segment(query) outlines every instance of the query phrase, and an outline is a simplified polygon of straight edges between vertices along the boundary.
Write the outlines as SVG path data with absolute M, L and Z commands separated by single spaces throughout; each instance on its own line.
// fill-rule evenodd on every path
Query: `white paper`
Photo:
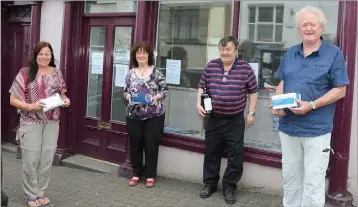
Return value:
M 93 52 L 92 55 L 92 62 L 91 73 L 94 74 L 102 74 L 103 72 L 103 65 L 104 53 L 102 52 Z
M 205 98 L 204 101 L 204 107 L 206 111 L 211 111 L 212 109 L 212 103 L 211 98 Z
M 249 64 L 253 70 L 256 77 L 256 80 L 259 85 L 259 63 L 249 63 Z
M 126 64 L 128 64 L 130 60 L 130 53 L 129 49 L 120 48 L 115 50 L 115 57 L 116 61 L 120 61 Z
M 166 82 L 170 84 L 175 84 L 179 85 L 180 83 L 181 64 L 181 60 L 166 59 Z
M 42 99 L 39 101 L 45 105 L 43 108 L 43 111 L 46 112 L 53 109 L 64 105 L 65 104 L 64 102 L 58 93 L 56 93 L 56 94 L 47 98 L 43 99 Z
M 115 67 L 116 71 L 115 72 L 115 86 L 120 87 L 124 87 L 125 85 L 125 79 L 128 72 L 128 65 L 118 64 L 116 64 Z

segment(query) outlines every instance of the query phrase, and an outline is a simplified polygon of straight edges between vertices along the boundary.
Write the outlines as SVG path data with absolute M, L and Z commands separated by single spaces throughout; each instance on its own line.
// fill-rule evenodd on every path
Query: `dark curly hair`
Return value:
M 38 72 L 37 56 L 43 48 L 47 47 L 50 49 L 51 53 L 51 59 L 49 65 L 49 66 L 56 67 L 55 62 L 53 51 L 51 44 L 47 42 L 42 41 L 38 43 L 37 43 L 34 49 L 33 48 L 33 52 L 29 59 L 28 65 L 29 69 L 28 80 L 29 78 L 29 83 L 33 81 L 35 78 Z
M 148 53 L 148 64 L 149 66 L 154 65 L 154 54 L 153 50 L 151 46 L 148 42 L 142 41 L 133 45 L 130 52 L 130 59 L 131 67 L 138 67 L 138 63 L 136 59 L 136 53 L 141 50 L 143 50 Z

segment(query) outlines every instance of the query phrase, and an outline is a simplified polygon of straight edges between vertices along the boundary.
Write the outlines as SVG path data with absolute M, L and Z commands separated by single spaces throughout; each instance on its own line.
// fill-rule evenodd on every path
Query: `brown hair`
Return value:
M 29 83 L 33 81 L 35 78 L 37 74 L 38 70 L 38 65 L 36 60 L 39 53 L 43 48 L 47 47 L 50 49 L 51 53 L 51 59 L 49 65 L 49 66 L 53 67 L 57 67 L 56 66 L 54 62 L 54 56 L 52 47 L 50 43 L 42 41 L 38 42 L 40 43 L 37 43 L 33 50 L 33 52 L 29 59 L 28 65 L 29 69 L 28 80 Z
M 154 65 L 154 55 L 153 50 L 151 46 L 148 42 L 142 41 L 133 45 L 130 52 L 130 59 L 131 67 L 138 67 L 138 63 L 136 59 L 136 53 L 141 50 L 143 50 L 148 53 L 148 64 L 149 66 Z

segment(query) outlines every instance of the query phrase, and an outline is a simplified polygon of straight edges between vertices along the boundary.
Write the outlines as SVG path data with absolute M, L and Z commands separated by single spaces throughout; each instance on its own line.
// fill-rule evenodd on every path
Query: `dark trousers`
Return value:
M 221 117 L 210 115 L 206 128 L 205 139 L 205 152 L 204 161 L 203 182 L 206 184 L 212 184 L 217 185 L 219 178 L 221 160 L 225 144 L 227 144 L 228 156 L 228 163 L 223 178 L 223 189 L 236 190 L 237 182 L 241 179 L 243 171 L 243 146 L 244 140 L 245 122 L 243 112 L 238 115 L 227 117 Z
M 156 174 L 158 158 L 159 146 L 162 139 L 164 126 L 165 114 L 145 120 L 138 120 L 127 117 L 126 119 L 128 131 L 130 148 L 130 153 L 131 161 L 133 172 L 133 176 L 140 177 L 138 176 L 143 176 L 147 178 L 152 178 L 156 177 Z M 143 149 L 145 153 L 145 166 L 143 166 Z

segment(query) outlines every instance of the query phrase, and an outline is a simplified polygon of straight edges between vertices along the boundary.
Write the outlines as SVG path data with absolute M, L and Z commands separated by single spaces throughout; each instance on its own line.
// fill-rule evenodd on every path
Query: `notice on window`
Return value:
M 101 74 L 103 73 L 103 69 L 104 53 L 102 52 L 93 52 L 92 55 L 91 64 L 92 62 L 91 73 L 94 74 Z
M 124 87 L 125 85 L 125 79 L 127 75 L 128 71 L 128 65 L 120 64 L 116 64 L 115 67 L 115 86 L 120 87 Z
M 166 59 L 166 82 L 169 84 L 174 84 L 179 85 L 180 83 L 181 64 L 181 60 Z
M 130 51 L 129 49 L 119 48 L 117 49 L 115 49 L 115 55 L 114 53 L 116 61 L 118 61 L 125 64 L 129 64 L 130 58 Z
M 259 85 L 259 63 L 249 63 L 249 64 L 253 70 L 256 77 L 256 80 Z

